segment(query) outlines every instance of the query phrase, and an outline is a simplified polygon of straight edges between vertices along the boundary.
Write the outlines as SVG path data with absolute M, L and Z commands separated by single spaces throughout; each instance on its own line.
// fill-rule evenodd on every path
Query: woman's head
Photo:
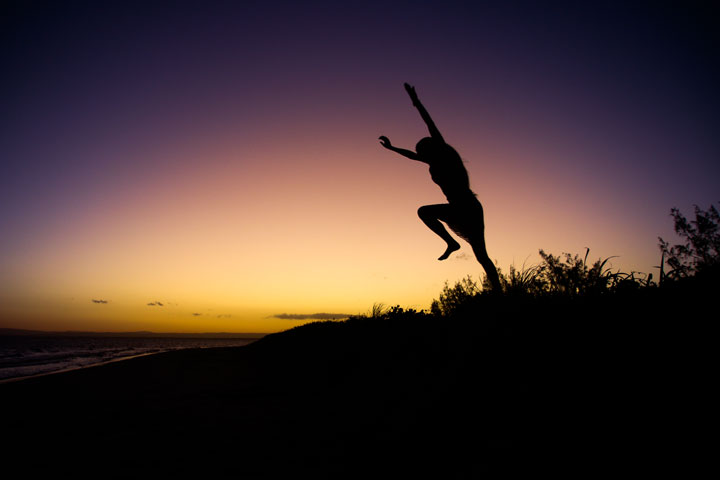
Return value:
M 449 145 L 442 141 L 429 137 L 423 137 L 416 145 L 416 152 L 420 158 L 427 161 L 431 161 L 438 158 L 445 157 L 449 155 L 457 155 L 454 149 Z
M 416 150 L 417 154 L 421 157 L 435 157 L 441 150 L 441 146 L 439 142 L 431 137 L 423 137 L 416 145 Z

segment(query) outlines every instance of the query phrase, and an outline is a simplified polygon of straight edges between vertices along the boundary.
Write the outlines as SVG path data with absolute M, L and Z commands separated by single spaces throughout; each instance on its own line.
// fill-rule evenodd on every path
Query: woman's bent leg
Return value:
M 428 205 L 420 207 L 418 211 L 418 215 L 423 222 L 435 233 L 443 239 L 447 245 L 447 249 L 437 260 L 446 260 L 452 252 L 460 249 L 460 245 L 449 233 L 440 221 L 442 220 L 447 222 L 452 213 L 452 207 L 448 204 L 438 204 L 436 205 Z

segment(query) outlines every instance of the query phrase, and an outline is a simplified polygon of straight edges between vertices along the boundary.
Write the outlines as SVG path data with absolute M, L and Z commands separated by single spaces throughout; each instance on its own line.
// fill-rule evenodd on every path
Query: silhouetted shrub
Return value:
M 381 318 L 387 313 L 388 309 L 383 303 L 374 303 L 368 312 L 367 316 L 371 318 Z
M 588 265 L 589 248 L 583 257 L 567 253 L 557 256 L 539 251 L 542 261 L 539 265 L 518 269 L 511 265 L 508 275 L 498 269 L 504 297 L 565 297 L 570 298 L 603 295 L 614 293 L 634 291 L 654 285 L 652 281 L 652 276 L 636 273 L 613 272 L 607 264 L 612 257 L 600 259 Z M 445 317 L 454 316 L 462 310 L 470 308 L 485 297 L 489 297 L 492 290 L 486 277 L 479 283 L 467 276 L 452 286 L 446 283 L 438 298 L 432 302 L 431 313 Z
M 568 253 L 563 254 L 564 258 L 547 254 L 542 249 L 538 252 L 544 261 L 540 266 L 538 274 L 544 282 L 548 293 L 562 294 L 571 296 L 606 293 L 614 288 L 620 280 L 628 276 L 619 272 L 613 273 L 610 268 L 606 268 L 607 262 L 614 257 L 609 257 L 603 260 L 599 259 L 589 267 L 587 260 L 589 249 L 587 249 L 584 258 L 580 258 L 578 254 L 572 255 Z
M 541 266 L 537 265 L 527 268 L 524 266 L 519 271 L 512 264 L 509 269 L 509 273 L 505 275 L 498 269 L 501 284 L 505 293 L 511 295 L 528 295 L 535 296 L 540 295 L 548 290 L 546 279 L 542 275 Z M 486 288 L 485 281 L 482 288 Z
M 469 275 L 458 282 L 452 287 L 446 282 L 443 289 L 440 294 L 439 299 L 433 301 L 431 307 L 431 313 L 435 315 L 451 316 L 457 313 L 459 309 L 465 306 L 477 296 L 481 293 L 482 289 L 478 285 Z
M 684 239 L 684 243 L 671 246 L 659 236 L 659 244 L 664 260 L 671 269 L 667 272 L 661 271 L 661 276 L 672 278 L 687 278 L 700 273 L 717 272 L 720 266 L 720 215 L 715 207 L 711 205 L 708 211 L 703 211 L 696 204 L 695 209 L 695 220 L 688 221 L 677 208 L 671 208 L 671 215 L 674 220 L 674 228 L 676 233 Z

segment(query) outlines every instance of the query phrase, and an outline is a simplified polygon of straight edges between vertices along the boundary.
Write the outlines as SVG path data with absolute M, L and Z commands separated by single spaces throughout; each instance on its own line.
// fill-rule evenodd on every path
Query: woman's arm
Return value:
M 442 136 L 425 108 L 420 101 L 415 91 L 415 88 L 411 86 L 407 83 L 405 83 L 404 86 L 410 97 L 414 106 L 417 108 L 422 118 L 425 122 L 429 130 L 431 137 L 444 143 L 444 140 Z
M 396 147 L 392 145 L 389 139 L 385 136 L 381 136 L 379 137 L 381 145 L 387 149 L 393 151 L 410 159 L 418 161 L 422 161 L 415 152 L 409 150 Z

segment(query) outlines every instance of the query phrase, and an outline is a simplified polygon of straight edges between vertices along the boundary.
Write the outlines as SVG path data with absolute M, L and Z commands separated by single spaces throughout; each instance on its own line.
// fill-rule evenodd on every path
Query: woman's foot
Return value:
M 452 253 L 460 249 L 460 244 L 456 242 L 453 239 L 452 243 L 448 242 L 448 245 L 446 251 L 437 259 L 441 261 L 447 259 L 450 255 Z

